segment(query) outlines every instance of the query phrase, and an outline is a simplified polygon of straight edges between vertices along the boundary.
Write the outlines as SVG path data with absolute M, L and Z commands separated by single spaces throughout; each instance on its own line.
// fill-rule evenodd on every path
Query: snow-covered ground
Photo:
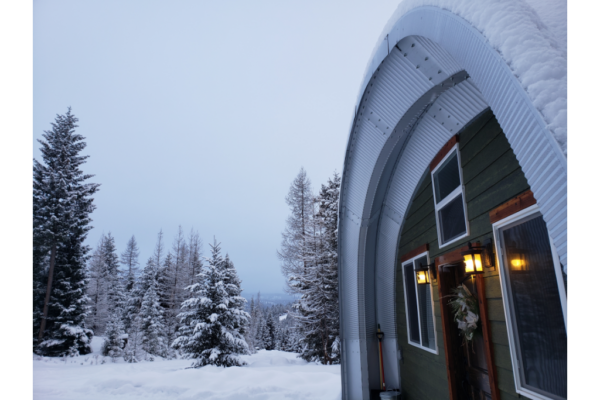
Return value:
M 309 363 L 297 358 L 295 353 L 262 350 L 252 356 L 243 356 L 248 366 L 226 368 L 210 366 L 197 369 L 190 369 L 191 360 L 163 360 L 131 364 L 120 361 L 114 363 L 100 355 L 99 351 L 103 338 L 95 337 L 92 344 L 94 351 L 91 355 L 68 358 L 33 357 L 33 396 L 34 400 L 105 399 L 199 399 L 205 400 L 284 399 L 321 399 L 334 400 L 341 399 L 340 365 L 328 366 Z

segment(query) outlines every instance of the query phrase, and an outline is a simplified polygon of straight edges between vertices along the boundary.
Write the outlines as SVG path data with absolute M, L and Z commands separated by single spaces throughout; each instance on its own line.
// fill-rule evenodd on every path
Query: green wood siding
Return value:
M 424 172 L 421 183 L 413 195 L 413 199 L 404 218 L 398 252 L 398 257 L 428 242 L 430 259 L 463 246 L 469 241 L 483 241 L 494 236 L 488 213 L 494 208 L 530 188 L 513 151 L 492 112 L 488 109 L 459 134 L 459 143 L 470 231 L 470 236 L 440 250 L 438 244 L 432 186 L 429 168 Z M 403 274 L 400 269 L 401 264 L 398 258 L 396 277 L 397 328 L 399 345 L 402 349 L 403 359 L 400 363 L 403 399 L 449 399 L 439 298 L 437 284 L 433 284 L 435 322 L 436 326 L 438 355 L 430 353 L 408 343 L 404 298 Z M 502 399 L 518 399 L 515 389 L 498 271 L 485 271 L 485 283 L 495 363 L 497 368 L 498 384 Z

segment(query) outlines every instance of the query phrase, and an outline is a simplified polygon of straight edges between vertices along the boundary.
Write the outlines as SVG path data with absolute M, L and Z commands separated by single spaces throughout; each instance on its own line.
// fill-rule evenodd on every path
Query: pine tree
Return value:
M 263 341 L 266 350 L 275 350 L 276 344 L 276 327 L 274 319 L 272 313 L 269 313 L 266 320 L 265 328 L 263 336 L 264 337 Z
M 215 241 L 211 248 L 211 258 L 207 260 L 208 264 L 202 270 L 200 278 L 203 284 L 193 284 L 188 289 L 193 295 L 181 305 L 182 311 L 179 315 L 181 325 L 178 338 L 172 343 L 174 348 L 181 350 L 185 357 L 195 359 L 191 366 L 197 368 L 205 365 L 230 366 L 240 366 L 246 364 L 239 358 L 239 354 L 248 354 L 248 346 L 238 328 L 246 325 L 249 316 L 245 311 L 231 306 L 236 302 L 230 296 L 225 282 L 229 279 L 226 264 L 220 253 L 220 246 Z
M 139 315 L 140 323 L 141 345 L 144 352 L 149 356 L 148 359 L 153 360 L 153 356 L 165 356 L 166 345 L 165 340 L 166 338 L 162 312 L 156 288 L 156 281 L 152 281 L 143 298 L 141 309 Z
M 111 312 L 106 328 L 105 335 L 106 337 L 102 347 L 102 355 L 111 357 L 114 362 L 116 358 L 123 355 L 123 338 L 124 330 L 121 316 L 119 310 Z
M 84 182 L 93 176 L 84 174 L 80 168 L 88 156 L 78 155 L 86 146 L 83 136 L 75 133 L 77 119 L 68 108 L 66 115 L 57 115 L 51 130 L 44 132 L 42 140 L 38 140 L 41 145 L 43 164 L 34 159 L 33 178 L 33 234 L 34 308 L 34 325 L 40 327 L 34 340 L 34 350 L 41 354 L 52 356 L 83 354 L 91 353 L 90 342 L 94 332 L 85 327 L 85 311 L 87 298 L 85 292 L 86 281 L 85 268 L 89 247 L 82 244 L 91 228 L 89 214 L 94 210 L 93 195 L 100 185 Z
M 107 302 L 109 310 L 118 312 L 121 316 L 126 304 L 126 299 L 123 281 L 119 267 L 119 259 L 116 250 L 114 237 L 113 237 L 110 232 L 106 236 L 102 247 L 102 251 L 105 267 L 105 274 L 104 278 L 107 284 Z

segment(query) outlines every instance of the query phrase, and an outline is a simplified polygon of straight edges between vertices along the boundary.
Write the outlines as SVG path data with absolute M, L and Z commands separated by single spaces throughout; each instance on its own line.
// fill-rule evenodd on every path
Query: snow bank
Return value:
M 46 400 L 95 399 L 201 399 L 206 400 L 297 399 L 334 400 L 341 399 L 340 365 L 328 366 L 309 363 L 297 358 L 295 353 L 262 350 L 254 355 L 241 357 L 247 362 L 248 366 L 225 368 L 210 366 L 197 369 L 190 369 L 191 360 L 167 360 L 129 364 L 122 361 L 113 364 L 109 358 L 103 358 L 99 353 L 103 338 L 95 337 L 92 343 L 94 354 L 71 358 L 50 358 L 34 356 L 33 367 L 33 398 Z
M 505 61 L 528 95 L 532 103 L 536 107 L 565 154 L 567 153 L 567 0 L 561 0 L 408 0 L 403 0 L 386 25 L 371 55 L 372 61 L 378 48 L 397 21 L 411 10 L 421 6 L 432 6 L 447 10 L 467 21 L 487 39 L 491 47 L 495 49 Z M 364 80 L 368 80 L 371 74 L 369 61 Z

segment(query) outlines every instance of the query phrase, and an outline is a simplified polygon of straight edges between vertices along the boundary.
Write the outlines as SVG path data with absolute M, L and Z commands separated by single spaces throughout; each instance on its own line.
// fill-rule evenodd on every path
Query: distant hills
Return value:
M 266 305 L 287 304 L 294 301 L 296 298 L 293 296 L 283 293 L 264 293 L 260 292 L 261 300 L 261 304 Z M 241 294 L 249 303 L 252 297 L 256 300 L 258 293 L 246 293 L 245 291 Z

